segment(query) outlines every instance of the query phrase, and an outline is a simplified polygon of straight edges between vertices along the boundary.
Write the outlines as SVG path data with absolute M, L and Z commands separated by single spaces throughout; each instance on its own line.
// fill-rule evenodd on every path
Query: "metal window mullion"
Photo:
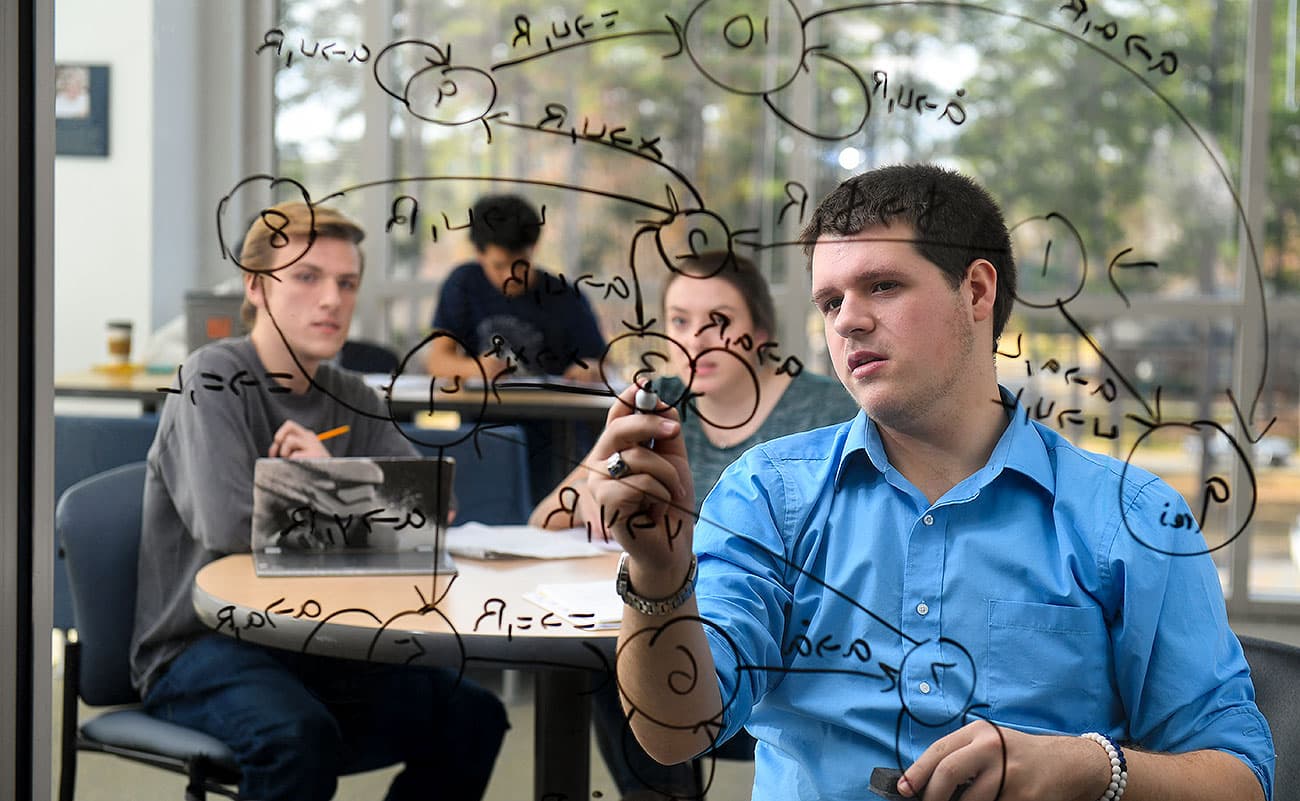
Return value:
M 808 336 L 808 317 L 810 310 L 811 280 L 802 248 L 787 246 L 768 250 L 769 260 L 780 259 L 785 263 L 784 280 L 771 286 L 777 307 L 781 341 L 799 344 L 787 350 L 803 359 L 812 370 L 832 374 L 833 370 L 823 338 Z M 793 240 L 821 198 L 818 187 L 819 163 L 811 145 L 796 146 L 784 161 L 787 177 L 797 179 L 809 194 L 802 218 L 796 222 L 792 233 L 789 228 L 774 226 L 769 229 L 774 235 L 761 241 Z M 816 120 L 821 100 L 817 92 L 796 92 L 792 98 L 794 119 Z M 824 6 L 823 0 L 811 0 L 804 16 L 817 12 Z M 781 197 L 770 214 L 785 201 Z M 773 136 L 774 153 L 779 137 Z
M 257 57 L 255 53 L 241 52 L 237 68 L 241 77 L 243 97 L 241 134 L 239 138 L 240 152 L 237 162 L 240 170 L 240 177 L 259 173 L 276 166 L 277 155 L 274 136 L 276 105 L 275 92 L 276 64 L 274 60 Z M 257 42 L 275 25 L 276 16 L 263 4 L 247 0 L 242 11 L 244 41 Z M 245 220 L 252 214 L 251 208 L 246 215 L 231 219 Z
M 1233 376 L 1232 384 L 1248 426 L 1253 428 L 1255 421 L 1250 417 L 1258 386 L 1265 369 L 1263 354 L 1267 335 L 1263 315 L 1251 314 L 1251 309 L 1264 308 L 1265 298 L 1258 264 L 1255 260 L 1254 233 L 1263 231 L 1268 172 L 1268 144 L 1272 42 L 1270 24 L 1273 6 L 1272 0 L 1251 0 L 1248 13 L 1245 87 L 1242 112 L 1242 189 L 1239 193 L 1245 222 L 1239 226 L 1238 269 L 1238 294 L 1242 303 L 1236 317 L 1240 333 L 1234 340 Z M 1230 560 L 1231 594 L 1227 601 L 1230 613 L 1244 613 L 1251 607 L 1249 590 L 1252 531 L 1248 529 L 1233 545 Z M 1243 492 L 1236 492 L 1229 508 L 1230 525 L 1235 529 L 1244 517 Z M 1233 485 L 1244 487 L 1249 481 L 1245 465 L 1239 464 L 1234 468 Z
M 53 202 L 53 103 L 54 29 L 52 4 L 31 2 L 0 3 L 0 193 L 7 213 L 0 215 L 0 374 L 6 379 L 0 382 L 0 610 L 0 637 L 6 645 L 0 658 L 0 731 L 6 744 L 0 758 L 0 796 L 40 801 L 49 798 L 51 724 L 47 711 L 51 702 L 50 641 L 53 552 L 48 532 L 52 530 Z
M 206 167 L 205 178 L 210 185 L 225 192 L 243 178 L 277 169 L 278 153 L 275 141 L 275 119 L 277 108 L 275 85 L 277 66 L 275 60 L 259 58 L 249 48 L 240 52 L 234 69 L 240 83 L 238 99 L 228 101 L 233 119 L 226 124 L 236 127 L 228 140 L 236 151 L 228 160 L 218 160 L 216 169 Z M 239 16 L 238 28 L 247 42 L 258 42 L 276 23 L 279 9 L 254 0 L 246 0 L 235 13 Z M 252 188 L 232 196 L 226 215 L 227 220 L 242 221 L 251 219 L 257 211 L 275 201 L 269 188 Z M 217 72 L 217 63 L 202 64 L 203 72 Z M 214 196 L 202 200 L 215 210 L 219 198 Z M 225 279 L 230 273 L 222 271 L 216 280 Z M 205 13 L 218 13 L 214 8 L 204 8 Z M 222 173 L 226 169 L 235 170 L 235 175 Z M 215 52 L 209 51 L 209 58 L 219 57 Z
M 361 201 L 361 222 L 367 233 L 365 245 L 368 265 L 358 308 L 360 326 L 369 340 L 388 341 L 391 334 L 383 300 L 389 293 L 390 272 L 394 253 L 391 240 L 384 234 L 390 199 L 381 187 L 363 190 Z M 363 80 L 363 101 L 365 127 L 360 149 L 361 169 L 374 174 L 364 177 L 367 181 L 390 176 L 395 162 L 390 134 L 390 105 L 384 92 L 368 73 Z M 363 40 L 372 44 L 392 40 L 393 0 L 375 0 L 363 5 Z
M 32 679 L 30 690 L 31 730 L 25 734 L 30 738 L 31 798 L 37 801 L 50 798 L 53 734 L 50 716 L 44 713 L 52 704 L 51 640 L 54 576 L 50 570 L 54 565 L 54 455 L 53 367 L 54 331 L 54 114 L 47 112 L 33 115 L 32 170 L 32 304 L 27 313 L 32 316 L 32 376 L 30 417 L 32 502 L 30 544 L 33 571 L 30 663 Z M 52 109 L 54 93 L 54 12 L 49 4 L 33 3 L 32 81 L 34 109 Z
M 775 116 L 771 114 L 762 114 L 762 135 L 758 144 L 759 156 L 753 168 L 754 178 L 753 187 L 768 187 L 776 178 L 776 141 L 778 135 Z M 764 191 L 755 191 L 748 207 L 752 220 L 757 222 L 759 242 L 769 242 L 775 239 L 775 229 L 766 212 L 770 202 Z M 774 268 L 772 250 L 761 250 L 753 254 L 751 259 L 767 279 L 770 292 L 776 295 L 785 293 L 787 287 L 783 281 L 778 285 Z M 775 80 L 775 58 L 770 54 L 765 54 L 762 65 L 763 86 L 771 86 Z M 767 332 L 768 336 L 787 342 L 794 341 L 779 330 Z M 768 0 L 769 19 L 781 19 L 775 12 L 775 0 Z M 776 40 L 783 44 L 783 36 L 790 35 L 777 24 Z

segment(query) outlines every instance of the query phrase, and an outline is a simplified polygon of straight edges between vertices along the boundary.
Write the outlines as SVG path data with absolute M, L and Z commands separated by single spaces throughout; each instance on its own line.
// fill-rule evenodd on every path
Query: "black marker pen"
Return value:
M 659 401 L 658 397 L 654 391 L 653 384 L 648 380 L 643 387 L 639 387 L 635 396 L 634 408 L 637 413 L 650 414 L 654 413 Z M 653 449 L 655 442 L 654 438 L 651 439 L 644 443 L 645 447 Z

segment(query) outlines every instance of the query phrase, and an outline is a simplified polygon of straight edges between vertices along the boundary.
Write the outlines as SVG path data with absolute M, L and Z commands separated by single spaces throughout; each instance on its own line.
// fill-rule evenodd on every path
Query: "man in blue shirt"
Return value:
M 690 473 L 673 414 L 636 415 L 617 403 L 595 452 L 608 460 L 608 474 L 591 477 L 588 496 L 628 551 L 618 581 L 625 603 L 617 675 L 634 731 L 649 753 L 667 764 L 694 756 L 746 726 L 757 739 L 754 799 L 866 799 L 873 766 L 906 769 L 891 789 L 903 796 L 942 801 L 967 784 L 963 799 L 1258 799 L 1272 797 L 1273 748 L 1240 647 L 1228 626 L 1216 573 L 1208 555 L 1187 556 L 1189 530 L 1159 525 L 1161 512 L 1189 513 L 1181 496 L 1149 472 L 1085 451 L 1029 418 L 997 381 L 993 352 L 1014 301 L 1015 267 L 1005 222 L 990 195 L 967 178 L 929 165 L 883 168 L 849 179 L 821 203 L 801 238 L 810 254 L 813 302 L 824 317 L 828 350 L 837 375 L 864 410 L 851 422 L 761 444 L 726 470 L 693 522 Z

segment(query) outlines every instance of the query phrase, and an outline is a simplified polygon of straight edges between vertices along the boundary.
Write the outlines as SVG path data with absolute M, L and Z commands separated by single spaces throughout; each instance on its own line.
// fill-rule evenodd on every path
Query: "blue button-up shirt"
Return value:
M 1167 523 L 1190 513 L 1180 495 L 1151 473 L 1078 447 L 1022 414 L 1014 414 L 985 466 L 932 503 L 889 463 L 876 426 L 863 413 L 847 423 L 775 440 L 750 450 L 724 473 L 704 504 L 694 540 L 699 562 L 698 599 L 725 704 L 722 739 L 744 726 L 758 739 L 753 799 L 865 799 L 873 766 L 907 766 L 938 738 L 980 717 L 1026 732 L 1072 734 L 1095 731 L 1156 751 L 1181 752 L 1214 747 L 1248 763 L 1271 798 L 1273 751 L 1268 725 L 1256 707 L 1247 664 L 1228 623 L 1214 564 L 1205 551 L 1199 531 Z

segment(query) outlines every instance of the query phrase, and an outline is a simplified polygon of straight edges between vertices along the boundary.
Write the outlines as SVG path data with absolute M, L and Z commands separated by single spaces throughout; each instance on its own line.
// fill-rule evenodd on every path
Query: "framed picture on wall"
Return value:
M 109 67 L 105 65 L 58 64 L 55 68 L 55 115 L 56 155 L 89 156 L 107 157 L 109 153 Z

